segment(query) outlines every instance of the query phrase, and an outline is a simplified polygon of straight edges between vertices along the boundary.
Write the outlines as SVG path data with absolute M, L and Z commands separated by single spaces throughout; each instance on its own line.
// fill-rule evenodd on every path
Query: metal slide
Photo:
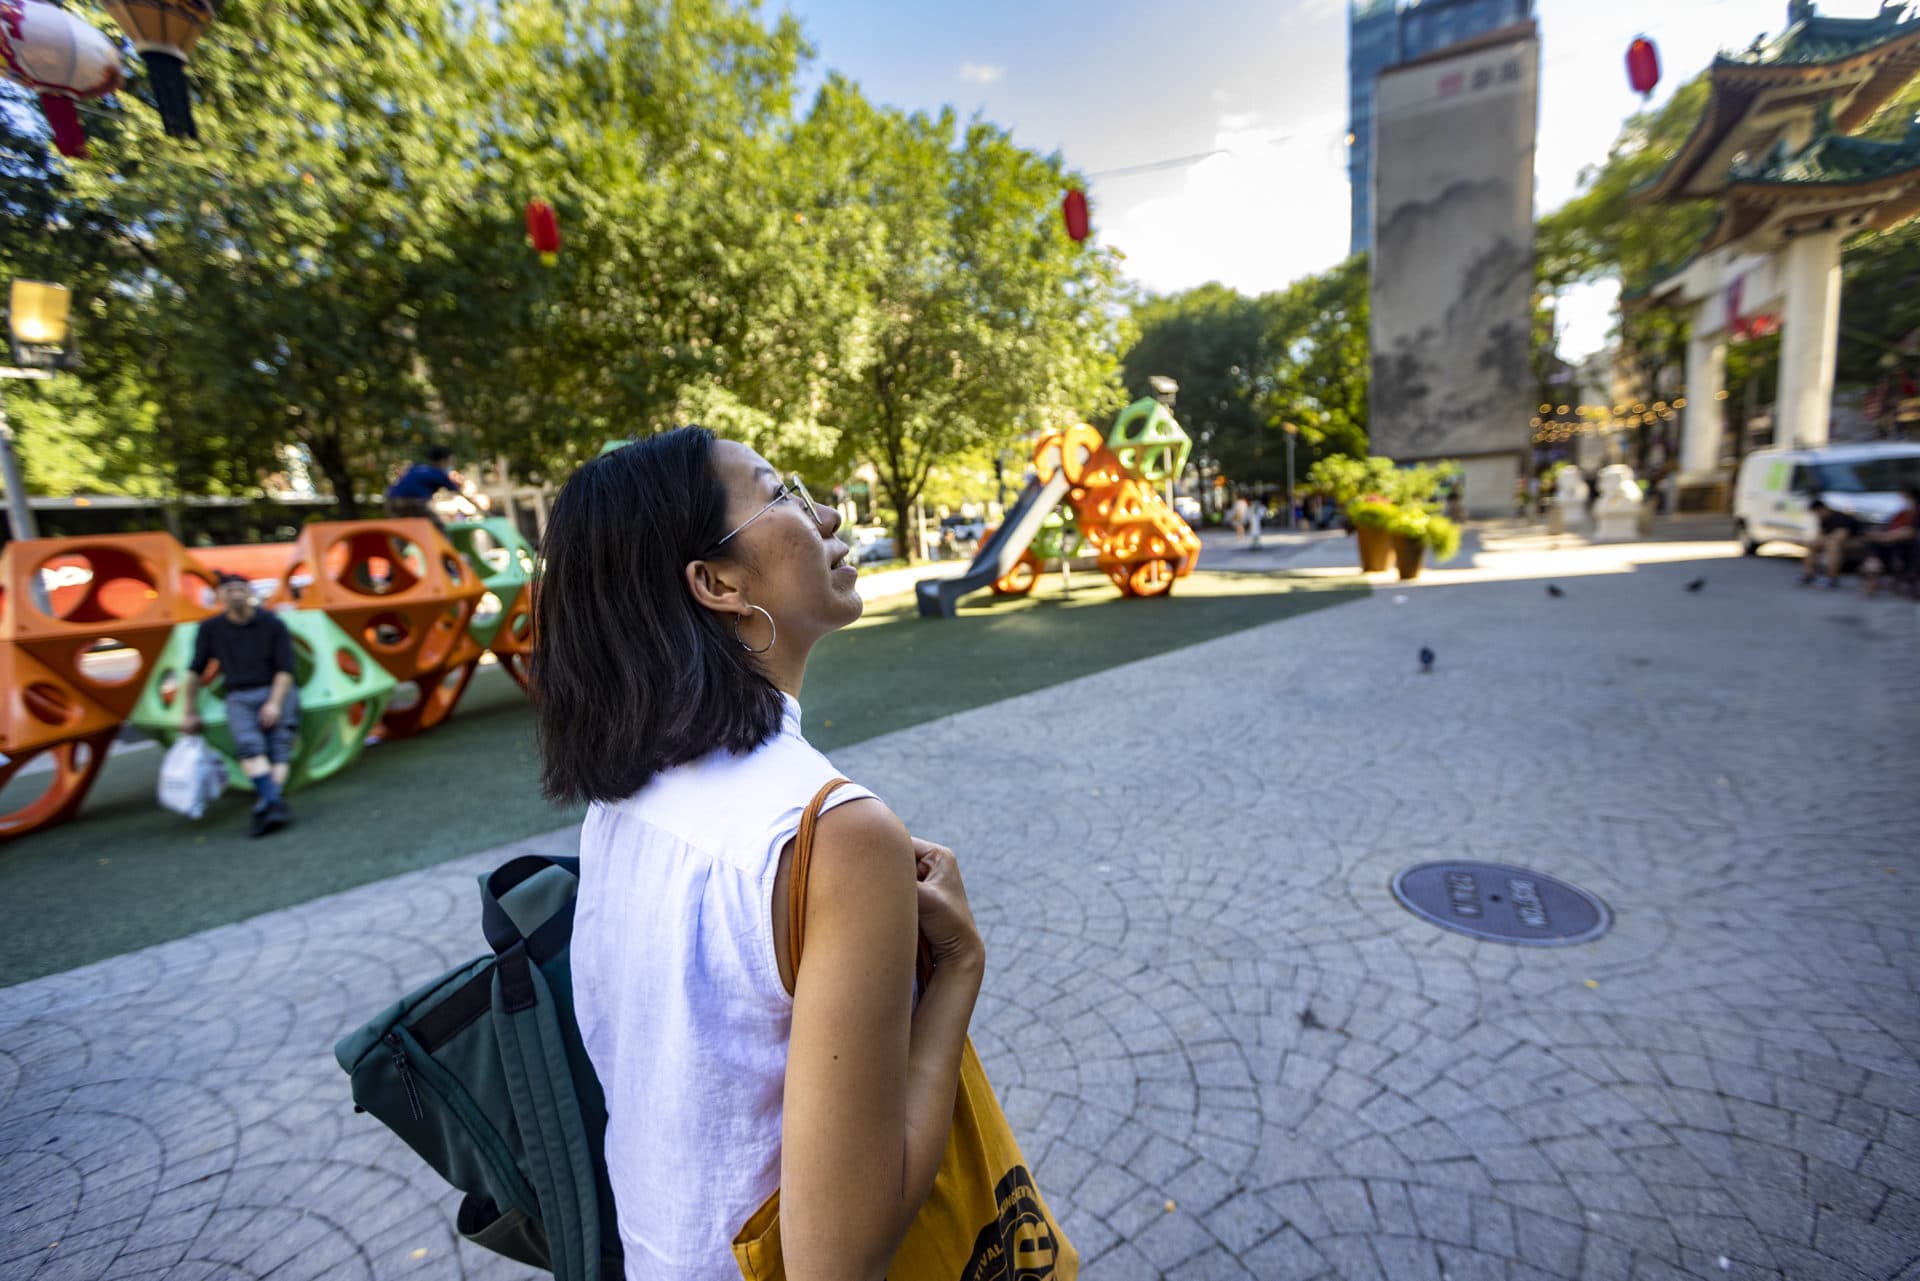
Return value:
M 919 614 L 927 618 L 953 618 L 960 598 L 989 586 L 1011 570 L 1036 536 L 1044 520 L 1065 497 L 1070 487 L 1062 468 L 1048 482 L 1030 481 L 993 536 L 984 543 L 966 572 L 953 578 L 921 580 L 915 587 Z

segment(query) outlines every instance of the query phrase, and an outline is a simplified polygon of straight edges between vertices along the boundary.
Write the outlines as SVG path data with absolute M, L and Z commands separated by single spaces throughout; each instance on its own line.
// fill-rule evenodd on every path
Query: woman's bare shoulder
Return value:
M 831 849 L 833 856 L 855 859 L 892 856 L 901 853 L 911 853 L 911 839 L 905 824 L 887 805 L 876 797 L 866 796 L 848 801 L 829 810 L 820 817 L 815 852 L 816 860 Z

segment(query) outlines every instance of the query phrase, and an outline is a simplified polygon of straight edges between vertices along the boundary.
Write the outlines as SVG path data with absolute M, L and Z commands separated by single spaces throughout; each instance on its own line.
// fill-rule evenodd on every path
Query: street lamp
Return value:
M 18 279 L 11 284 L 8 311 L 8 333 L 13 365 L 0 369 L 0 378 L 46 379 L 53 370 L 74 368 L 80 361 L 70 325 L 71 293 L 64 286 Z M 16 540 L 37 538 L 37 531 L 16 461 L 11 430 L 0 403 L 0 477 L 5 483 L 11 536 Z
M 1286 532 L 1291 535 L 1294 530 L 1294 438 L 1300 435 L 1300 428 L 1291 423 L 1281 423 L 1281 430 L 1286 433 Z
M 1180 384 L 1174 378 L 1164 375 L 1151 375 L 1148 380 L 1152 398 L 1171 412 L 1173 408 Z M 1166 502 L 1168 507 L 1177 509 L 1176 496 L 1179 477 L 1170 475 L 1166 484 Z

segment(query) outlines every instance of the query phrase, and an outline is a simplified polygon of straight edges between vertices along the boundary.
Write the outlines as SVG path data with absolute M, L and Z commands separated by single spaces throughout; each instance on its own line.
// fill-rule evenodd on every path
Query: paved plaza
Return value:
M 1045 1191 L 1082 1253 L 1089 1278 L 1651 1281 L 1676 1278 L 1920 1279 L 1920 615 L 1913 604 L 1791 588 L 1788 564 L 1679 540 L 1608 550 L 1515 531 L 1423 582 L 1099 673 L 837 750 L 836 764 L 890 801 L 915 831 L 957 849 L 991 955 L 973 1034 Z M 371 1118 L 353 1115 L 331 1044 L 398 994 L 481 949 L 473 875 L 519 849 L 568 850 L 563 831 L 0 991 L 0 1273 L 10 1281 L 530 1277 L 528 1271 L 456 1241 L 453 1195 Z M 1604 938 L 1568 948 L 1516 948 L 1440 931 L 1397 906 L 1388 883 L 1406 865 L 1449 856 L 1512 863 L 1566 879 L 1604 898 L 1617 919 Z M 1309 574 L 1338 553 L 1313 544 L 1288 566 Z

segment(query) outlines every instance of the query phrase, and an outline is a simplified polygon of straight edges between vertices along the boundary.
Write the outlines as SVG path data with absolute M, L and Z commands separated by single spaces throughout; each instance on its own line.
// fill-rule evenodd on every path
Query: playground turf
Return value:
M 287 832 L 256 841 L 245 836 L 250 795 L 232 791 L 195 823 L 163 811 L 153 799 L 161 752 L 153 748 L 116 754 L 74 822 L 0 846 L 0 901 L 9 905 L 12 927 L 0 936 L 1 987 L 571 824 L 581 811 L 551 807 L 538 793 L 531 717 L 521 691 L 496 668 L 478 676 L 452 719 L 428 736 L 371 747 L 355 767 L 291 799 L 299 821 Z M 812 659 L 804 696 L 809 738 L 824 751 L 1150 656 L 1365 595 L 1362 584 L 1203 572 L 1181 583 L 1169 599 L 1128 602 L 1092 574 L 1076 574 L 1070 599 L 1050 575 L 1033 597 L 1016 600 L 975 599 L 950 623 L 919 621 L 910 596 L 875 602 L 858 625 L 825 641 Z M 25 801 L 11 793 L 36 781 L 32 776 L 8 788 L 7 810 Z

